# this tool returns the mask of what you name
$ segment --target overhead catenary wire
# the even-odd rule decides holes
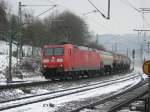
[[[143,18],[145,21],[148,27],[149,26],[150,28],[150,25],[146,19],[143,15],[142,11],[137,8],[133,5],[127,0],[120,0],[121,2],[127,5],[133,9],[137,12],[139,13],[137,14],[140,14]]]
[[[20,5],[23,6],[32,6],[30,7],[35,6],[39,7],[40,6],[40,7],[43,6],[53,6],[55,5]]]
[[[43,12],[36,16],[37,17],[41,16],[42,15],[56,7],[58,5],[54,5],[54,6]]]
[[[89,0],[87,1],[100,13],[104,18],[108,18],[95,6],[90,0]]]
[[[138,12],[141,13],[141,11],[133,5],[127,0],[123,1],[125,0],[119,0],[121,1],[125,2],[124,3],[132,8]]]
[[[118,26],[119,27],[121,23],[115,16],[111,15],[111,19],[112,17],[111,21],[112,19]],[[97,13],[99,12],[96,10],[94,10],[89,12],[83,13],[83,16],[87,16],[88,14]],[[104,11],[104,10],[103,9],[103,11]]]
[[[58,6],[59,7],[61,7],[68,10],[73,12],[79,15],[84,18],[85,18],[85,15],[82,13],[78,12],[75,10],[69,8],[61,4],[55,2],[51,0],[48,0],[49,2]],[[98,27],[96,28],[100,28],[100,27],[108,31],[113,32],[115,32],[113,30],[103,25],[98,22],[96,22],[96,20],[92,18],[88,18],[90,17],[86,18],[93,23],[94,23],[94,26]],[[117,36],[115,37],[119,37],[121,36]]]

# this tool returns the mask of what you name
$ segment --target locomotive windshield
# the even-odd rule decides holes
[[[44,55],[46,56],[59,55],[63,55],[63,48],[44,48]]]

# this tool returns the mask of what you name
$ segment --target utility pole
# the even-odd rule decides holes
[[[99,41],[99,40],[98,36],[99,37],[97,33],[96,36],[96,41],[95,42],[97,46]]]
[[[140,52],[141,61],[143,64],[144,59],[143,58],[143,45],[141,45]],[[148,29],[135,29],[133,30],[138,32],[139,35],[139,32],[150,32],[150,30]]]
[[[148,46],[148,57],[149,55],[150,50],[149,52],[150,49],[150,42],[147,42]]]
[[[143,55],[143,44],[141,44],[140,52],[141,62],[142,64],[144,60]]]
[[[149,13],[150,12],[150,8],[140,8],[141,14],[142,12],[143,24],[143,29],[145,29],[145,23],[144,25],[145,16],[144,18],[145,13]],[[144,33],[144,38],[146,34],[146,33],[147,32],[143,31]]]
[[[9,75],[7,79],[7,82],[11,82],[12,80],[12,75],[11,70],[12,72],[12,66],[11,68],[12,64],[12,37],[13,39],[12,35],[12,31],[10,35],[9,46]]]
[[[19,3],[19,5],[18,18],[19,16],[18,21],[18,57],[17,57],[20,61],[22,57],[22,10],[21,9],[22,5],[20,1]]]
[[[129,48],[127,48],[127,58],[129,55]]]
[[[114,44],[115,50],[116,53],[118,50],[118,44],[116,43]]]
[[[144,20],[145,18],[144,18],[144,15],[145,13],[149,13],[150,12],[150,8],[140,8],[143,15],[143,28],[144,30],[141,30],[141,31],[144,31],[144,38],[146,34],[145,33],[147,32],[150,31],[150,30],[145,30]],[[148,112],[150,112],[150,75],[149,75],[149,96],[148,96]],[[150,74],[150,71],[149,70],[150,70],[150,63],[148,64],[148,70]],[[149,55],[149,44],[150,44],[149,42],[147,43],[148,44],[148,55]],[[146,41],[146,40],[145,40]],[[144,60],[145,61],[145,60]],[[145,62],[144,62],[145,63]]]
[[[23,40],[22,42],[23,38],[22,40],[22,24],[23,26],[22,21],[22,7],[31,6],[31,7],[36,6],[45,6],[43,7],[47,6],[45,7],[51,6],[52,6],[52,7],[38,15],[35,17],[38,17],[42,15],[47,12],[56,7],[56,5],[25,5],[20,2],[19,3],[18,16],[18,47],[17,48],[18,52],[17,59],[18,57],[17,62],[18,64],[18,59],[21,60],[22,56],[22,48],[23,42],[22,44]]]
[[[110,0],[108,0],[108,12],[107,19],[110,19]]]
[[[133,48],[132,53],[133,65],[133,69],[134,71],[135,61],[135,48],[134,50]]]
[[[114,53],[114,48],[112,43],[112,50]]]

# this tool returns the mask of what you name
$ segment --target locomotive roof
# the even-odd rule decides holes
[[[61,47],[59,46],[63,47],[65,45],[44,45],[43,48],[50,47]]]
[[[83,46],[75,45],[70,44],[71,45],[75,48],[77,48],[81,50],[90,51],[94,51],[98,52],[101,51],[96,49]],[[62,43],[64,44],[51,45],[44,45],[43,48],[50,47],[64,47],[64,45],[68,45],[69,43]]]

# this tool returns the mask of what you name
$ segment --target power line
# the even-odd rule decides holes
[[[145,10],[141,9],[143,10],[140,10],[134,6],[127,0],[123,1],[125,0],[120,0],[121,2],[126,3],[126,5],[130,6],[132,8],[136,11],[142,15],[140,16],[143,16],[143,18],[145,21],[148,27],[149,26],[150,28],[150,25],[146,19],[142,14],[140,13],[146,13],[141,11],[145,11]],[[147,11],[150,11],[148,9],[150,8],[146,8],[146,12]]]
[[[55,6],[53,5],[20,5],[23,6],[32,6],[30,7],[34,6],[38,6],[36,7],[41,6]]]
[[[100,13],[105,19],[106,17],[95,5],[89,0],[87,1]]]
[[[126,1],[129,5],[129,6],[138,12],[141,12],[139,9],[134,6],[127,0]]]
[[[136,11],[141,13],[141,11],[139,9],[134,6],[127,0],[123,1],[125,0],[120,0],[121,2],[129,6],[133,9],[136,10]]]
[[[87,12],[82,15],[85,16],[89,14],[95,13],[99,12],[96,10],[92,10],[94,11]]]
[[[52,7],[38,15],[35,17],[38,17],[42,15],[56,7],[56,5],[52,5],[54,6]]]
[[[30,7],[34,6],[38,6],[36,7],[43,6],[54,6],[52,7],[38,15],[35,17],[38,17],[44,14],[52,9],[56,7],[56,5],[28,5],[22,4],[24,5],[20,4],[20,7],[23,7],[30,6],[28,7],[32,6]]]
[[[96,26],[99,30],[100,27],[111,32],[115,32],[113,30],[103,25],[98,22],[96,22],[96,20],[92,18],[88,18],[90,17],[86,18],[95,24],[92,25]],[[52,1],[53,0],[47,0],[51,3],[54,4],[63,8],[71,11],[80,15],[81,17],[85,18],[85,15],[81,13],[76,11],[76,10],[71,9],[65,6]],[[115,37],[121,37],[116,35],[115,35]],[[90,13],[89,11],[88,13]]]
[[[143,18],[145,21],[148,27],[149,26],[150,28],[150,25],[146,18],[143,16]]]
[[[64,8],[68,10],[71,10],[65,6],[62,5],[52,1],[53,0],[49,0],[50,3],[51,1],[51,3]]]

